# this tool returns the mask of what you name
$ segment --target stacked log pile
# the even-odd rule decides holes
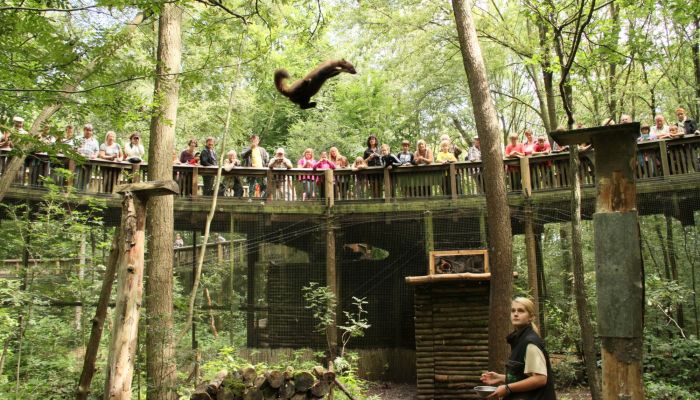
[[[480,384],[480,373],[487,370],[488,362],[488,314],[489,292],[488,282],[471,282],[461,281],[416,285],[415,300],[415,327],[416,349],[417,389],[419,399],[475,399],[479,397],[471,390]]]
[[[267,371],[259,375],[254,368],[250,367],[232,372],[225,370],[220,371],[210,382],[200,384],[191,396],[191,400],[260,400],[281,399],[302,400],[327,398],[331,391],[331,386],[337,384],[335,373],[317,365],[311,372],[305,371],[296,371],[290,366],[284,371]]]

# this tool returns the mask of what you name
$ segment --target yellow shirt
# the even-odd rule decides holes
[[[436,160],[436,162],[441,163],[446,161],[451,162],[457,162],[457,160],[454,154],[449,152],[442,152],[442,151],[438,153]]]
[[[263,168],[261,152],[260,153],[259,147],[256,147],[251,150],[251,166],[255,168]]]

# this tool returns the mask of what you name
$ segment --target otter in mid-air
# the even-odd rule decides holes
[[[279,69],[275,72],[274,79],[277,90],[283,95],[289,98],[292,102],[298,104],[303,109],[312,108],[316,106],[316,102],[310,102],[310,98],[318,92],[327,79],[331,78],[343,72],[353,74],[357,74],[354,66],[348,61],[342,59],[325,61],[319,65],[302,79],[295,81],[292,85],[287,85],[284,81],[290,77],[289,73],[284,69]]]

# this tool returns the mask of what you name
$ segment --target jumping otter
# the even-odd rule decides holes
[[[288,72],[284,69],[279,69],[275,72],[274,79],[277,90],[283,95],[287,97],[294,103],[298,104],[303,109],[312,108],[316,106],[316,102],[310,102],[310,98],[318,92],[326,80],[339,74],[345,72],[352,74],[356,73],[354,66],[348,61],[343,59],[339,60],[331,60],[324,62],[319,65],[302,79],[295,82],[291,85],[285,85],[284,80],[290,77]]]

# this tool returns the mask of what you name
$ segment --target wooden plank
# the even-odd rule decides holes
[[[116,193],[122,193],[131,192],[138,195],[155,196],[170,195],[179,194],[179,185],[173,180],[165,180],[163,181],[157,181],[137,182],[128,184],[118,185],[114,188]]]

